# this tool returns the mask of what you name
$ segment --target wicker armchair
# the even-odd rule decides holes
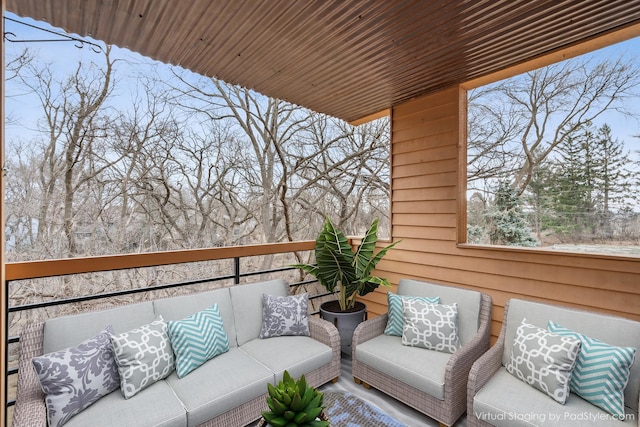
[[[468,373],[472,365],[489,347],[491,312],[492,303],[489,295],[458,288],[402,279],[398,288],[398,294],[417,296],[439,296],[442,304],[458,303],[459,322],[472,323],[473,330],[460,331],[462,347],[450,356],[439,352],[402,346],[401,338],[383,335],[387,322],[387,315],[380,316],[362,323],[355,329],[352,350],[354,380],[375,388],[438,421],[441,425],[452,426],[465,411]],[[443,396],[433,395],[422,387],[408,384],[402,380],[403,374],[398,374],[398,368],[408,360],[421,357],[423,366],[434,366],[434,371],[443,370],[434,375],[444,387]],[[379,360],[385,360],[382,366],[373,367],[364,361],[366,353],[375,352],[375,346],[379,346]],[[408,375],[405,368],[404,376]],[[421,377],[416,373],[415,378]]]
[[[640,407],[640,368],[637,357],[631,368],[630,377],[625,390],[625,401],[626,419],[620,420],[571,393],[564,406],[507,372],[504,366],[510,355],[516,329],[524,317],[532,324],[545,328],[549,319],[570,329],[616,346],[640,348],[640,323],[627,319],[569,308],[516,299],[511,299],[505,304],[504,317],[500,334],[496,343],[481,357],[474,364],[469,374],[467,394],[467,427],[488,427],[496,425],[523,426],[577,426],[640,426],[638,411]]]

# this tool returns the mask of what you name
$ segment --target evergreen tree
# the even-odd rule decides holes
[[[598,194],[600,217],[599,227],[601,232],[608,237],[613,235],[612,223],[614,214],[613,210],[615,206],[620,206],[620,211],[624,210],[628,198],[631,192],[633,174],[630,169],[631,161],[629,157],[629,152],[624,150],[624,144],[612,137],[611,128],[605,123],[598,131],[596,140],[597,152],[597,176],[595,188]]]
[[[533,247],[539,244],[538,240],[533,236],[522,207],[522,202],[517,190],[506,181],[499,181],[494,202],[489,211],[485,214],[489,227],[489,235],[491,244],[500,245]]]

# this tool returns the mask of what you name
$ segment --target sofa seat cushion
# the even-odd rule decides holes
[[[615,427],[632,426],[636,427],[637,414],[627,407],[627,415],[624,420],[620,420],[576,395],[571,393],[564,405],[560,404],[539,391],[509,374],[503,366],[475,396],[473,409],[475,416],[496,426],[514,427],[519,426],[565,426],[569,427],[598,426],[610,426]]]
[[[166,380],[187,410],[187,426],[196,426],[267,392],[267,383],[275,381],[273,373],[238,348],[232,348],[228,351],[208,361],[198,368],[194,374],[179,378],[175,372],[169,376]]]
[[[286,336],[284,337],[276,337],[265,339],[255,339],[244,344],[240,348],[276,374],[276,381],[280,381],[285,369],[295,378],[328,364],[332,361],[332,349],[328,346],[307,336]]]
[[[356,348],[356,357],[359,362],[393,377],[404,383],[424,392],[436,398],[444,400],[445,368],[452,354],[415,347],[403,346],[400,337],[384,335],[380,335],[372,339],[360,344]]]
[[[140,427],[150,426],[169,427],[183,427],[187,425],[187,416],[182,404],[164,380],[155,383],[129,399],[125,399],[119,389],[104,397],[79,414],[75,416],[66,423],[64,427],[108,426],[119,427],[135,426]]]

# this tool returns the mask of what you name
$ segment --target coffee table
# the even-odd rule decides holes
[[[325,407],[324,412],[330,420],[331,427],[406,427],[406,426],[385,413],[377,407],[349,392],[337,392],[325,391],[323,403]]]

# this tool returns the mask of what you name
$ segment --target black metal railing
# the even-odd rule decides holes
[[[10,367],[10,346],[18,344],[20,340],[20,336],[9,336],[9,317],[12,313],[16,313],[43,308],[97,300],[105,300],[110,298],[177,288],[187,288],[199,284],[232,281],[233,285],[240,284],[243,278],[266,275],[295,270],[293,267],[281,267],[265,270],[245,272],[241,271],[241,260],[245,256],[226,257],[222,256],[211,260],[233,260],[233,271],[226,275],[198,279],[139,288],[121,290],[97,294],[57,299],[48,301],[9,306],[5,316],[5,336],[8,337],[4,347],[5,355],[5,415],[4,426],[8,425],[7,414],[9,408],[15,405],[15,399],[9,397],[9,379],[18,374],[18,367]],[[291,283],[289,287],[293,288],[318,282],[313,279]],[[331,296],[325,291],[320,293],[309,296],[310,301]],[[5,284],[5,295],[6,301],[10,302],[9,289],[11,281],[7,280]],[[40,275],[37,277],[57,277],[65,275],[80,274],[75,272],[62,274]],[[276,253],[290,253],[294,251],[280,251]],[[318,310],[309,313],[317,316]],[[124,270],[138,267],[125,267]],[[267,255],[272,253],[264,253]]]

